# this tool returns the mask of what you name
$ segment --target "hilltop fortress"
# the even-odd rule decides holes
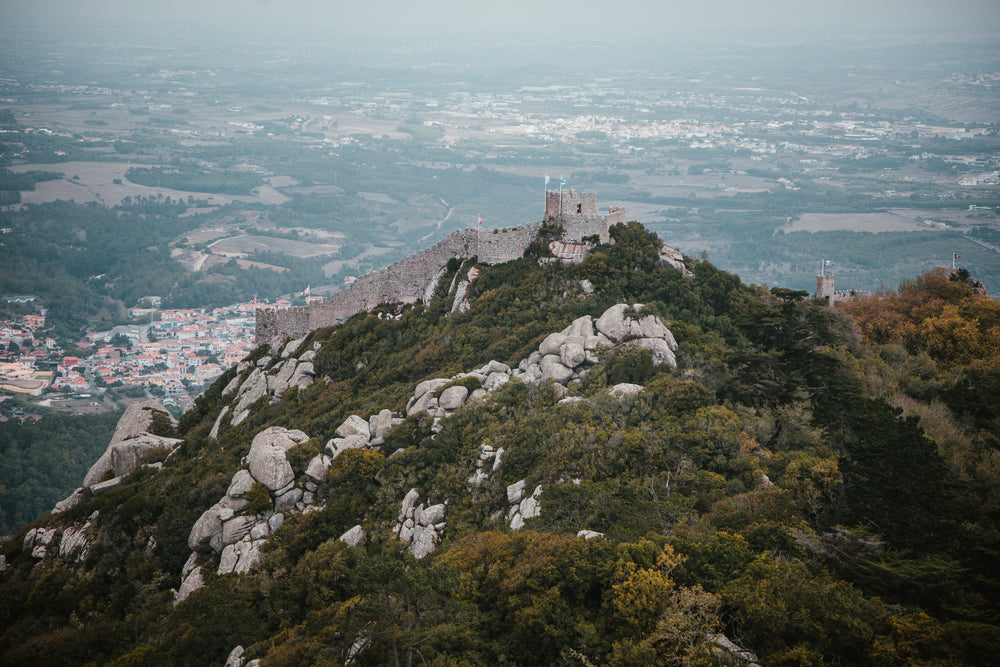
[[[513,228],[488,230],[468,228],[455,231],[434,245],[380,270],[360,277],[349,287],[332,295],[328,300],[306,306],[280,310],[265,308],[256,310],[255,343],[260,346],[278,335],[298,338],[318,328],[331,326],[345,321],[352,316],[385,303],[412,303],[419,300],[428,301],[449,260],[453,258],[466,259],[477,257],[480,263],[494,265],[520,258],[536,236],[543,222]],[[596,194],[567,191],[546,191],[546,208],[544,222],[563,222],[565,240],[576,241],[595,236],[603,243],[610,242],[609,230],[612,225],[625,222],[625,208],[612,206],[606,216],[597,212]]]

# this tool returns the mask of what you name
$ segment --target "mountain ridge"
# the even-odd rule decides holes
[[[453,308],[469,262],[450,262],[427,304],[385,304],[300,339],[260,346],[239,367],[230,368],[177,422],[180,443],[158,468],[143,465],[102,494],[83,493],[78,505],[26,528],[3,546],[1,656],[9,664],[380,664],[425,659],[429,664],[730,664],[754,659],[719,638],[732,637],[766,664],[843,662],[869,665],[932,660],[984,665],[997,645],[987,477],[958,477],[913,420],[871,395],[872,374],[883,373],[843,312],[787,291],[756,289],[706,262],[687,260],[691,278],[659,262],[662,242],[636,223],[612,227],[614,245],[597,245],[580,264],[541,262],[534,256],[480,269],[465,291],[469,309]],[[654,351],[637,344],[587,346],[586,323],[599,333],[626,343],[655,337]],[[936,391],[927,369],[908,391]],[[272,526],[276,505],[304,504]],[[173,592],[198,568],[202,586]],[[675,366],[655,354],[676,345]],[[269,519],[232,523],[249,512]]]

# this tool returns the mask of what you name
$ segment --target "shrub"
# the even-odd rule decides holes
[[[259,514],[271,509],[272,503],[269,491],[265,486],[255,481],[246,496],[250,503],[246,512],[253,514]]]

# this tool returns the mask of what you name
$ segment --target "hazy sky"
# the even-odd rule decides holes
[[[612,37],[670,35],[691,33],[701,35],[742,33],[752,36],[766,34],[941,31],[1000,32],[1000,0],[686,0],[682,2],[663,0],[492,0],[353,0],[181,0],[0,0],[0,23],[37,22],[61,18],[72,22],[83,32],[90,29],[89,23],[146,24],[174,29],[186,23],[203,29],[288,29],[335,34],[410,35],[427,40],[456,36],[487,41],[499,35],[537,36],[546,25],[560,37]]]

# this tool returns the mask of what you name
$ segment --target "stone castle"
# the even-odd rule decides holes
[[[345,321],[352,316],[385,303],[413,303],[419,300],[428,301],[449,260],[453,258],[466,259],[477,257],[479,263],[492,265],[518,259],[536,237],[543,222],[513,228],[486,230],[471,228],[456,230],[434,245],[380,270],[360,277],[350,286],[322,302],[283,310],[267,308],[256,310],[255,340],[257,345],[265,344],[278,334],[298,338],[318,328],[331,326]],[[596,194],[568,191],[546,191],[546,206],[544,222],[561,222],[565,230],[564,240],[577,241],[596,236],[602,244],[610,241],[609,228],[625,221],[625,208],[612,206],[606,216],[597,212]]]

